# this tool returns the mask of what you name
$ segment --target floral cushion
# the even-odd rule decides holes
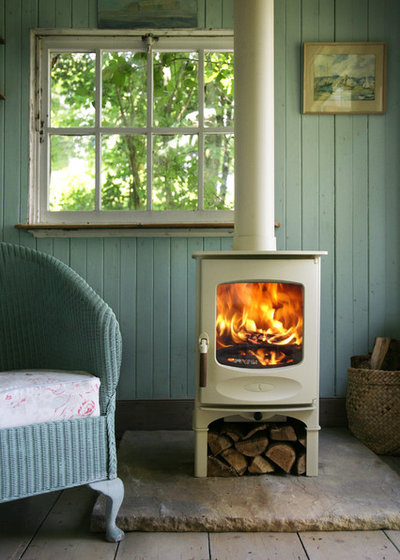
[[[100,382],[99,378],[87,373],[56,370],[16,370],[14,371],[0,372],[0,428],[6,428],[92,416],[100,416],[99,401],[99,392]]]

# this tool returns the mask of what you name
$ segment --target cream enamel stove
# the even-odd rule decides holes
[[[195,253],[197,264],[197,376],[193,427],[195,431],[195,476],[207,477],[207,435],[209,423],[219,418],[264,421],[272,419],[276,421],[291,417],[303,421],[307,431],[306,454],[306,475],[311,476],[318,474],[319,380],[320,262],[325,252],[305,251],[292,252],[276,251],[274,209],[274,0],[235,0],[234,8],[235,138],[235,227],[233,252]]]
[[[207,476],[207,435],[209,422],[224,417],[240,416],[244,420],[262,421],[284,417],[297,418],[305,423],[307,430],[306,475],[316,475],[318,470],[318,402],[319,390],[320,262],[323,252],[256,252],[230,251],[232,252],[194,253],[197,262],[198,310],[198,365],[194,420],[196,439],[195,476]]]

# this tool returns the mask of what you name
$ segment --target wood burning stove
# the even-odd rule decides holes
[[[320,285],[320,260],[324,252],[246,251],[194,253],[197,262],[198,310],[197,328],[198,336],[198,366],[194,421],[196,436],[196,476],[206,476],[207,444],[204,438],[210,421],[237,414],[245,419],[267,420],[277,415],[293,417],[303,421],[307,427],[307,475],[317,475],[317,435],[318,429]]]

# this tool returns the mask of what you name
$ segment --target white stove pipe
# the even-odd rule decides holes
[[[233,250],[262,251],[276,251],[276,242],[274,224],[274,77],[274,0],[235,0],[234,9],[234,52],[235,102],[235,226]]]

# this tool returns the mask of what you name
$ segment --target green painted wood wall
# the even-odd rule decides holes
[[[322,261],[321,396],[345,396],[346,370],[351,355],[368,351],[376,335],[400,337],[400,68],[400,2],[396,0],[275,0],[276,117],[276,220],[282,225],[277,231],[278,249],[325,249],[330,254]],[[195,286],[194,262],[190,255],[196,250],[230,249],[230,238],[73,238],[35,239],[28,233],[16,231],[14,224],[26,221],[28,196],[29,30],[34,27],[97,27],[97,0],[0,0],[0,34],[7,42],[0,49],[0,90],[5,92],[8,100],[0,102],[0,239],[32,246],[55,255],[81,273],[115,310],[119,318],[124,340],[124,353],[119,398],[192,398],[194,391],[194,340]],[[386,41],[388,46],[387,90],[387,113],[383,115],[301,115],[301,45],[303,41],[342,41]],[[233,0],[199,0],[199,27],[228,28],[233,26]]]

